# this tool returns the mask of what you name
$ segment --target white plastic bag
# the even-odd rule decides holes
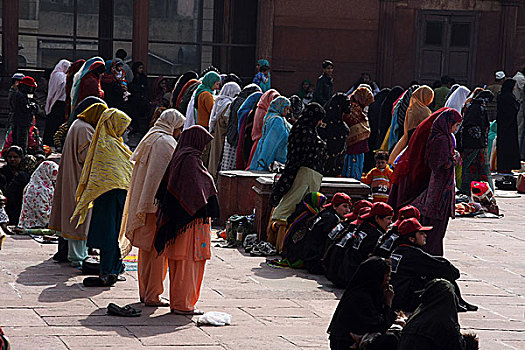
[[[229,325],[231,324],[232,316],[226,313],[220,312],[210,311],[212,312],[207,312],[198,318],[197,325],[203,325],[222,326]]]

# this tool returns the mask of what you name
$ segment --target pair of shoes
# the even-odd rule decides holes
[[[260,241],[257,245],[253,246],[250,252],[250,255],[255,256],[272,256],[277,254],[277,251],[275,247],[268,242]]]
[[[115,275],[103,275],[105,276],[93,277],[88,277],[83,280],[83,282],[84,286],[89,287],[110,287],[114,285],[117,281],[117,276]]]
[[[133,308],[131,305],[127,305],[123,307],[121,307],[113,303],[110,303],[107,308],[107,314],[116,316],[127,317],[137,317],[141,316],[142,310]]]
[[[204,312],[198,309],[197,309],[186,311],[174,309],[171,309],[171,313],[173,314],[180,315],[203,315],[204,313]]]

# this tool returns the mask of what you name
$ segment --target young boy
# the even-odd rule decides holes
[[[334,63],[330,60],[326,60],[322,62],[323,74],[318,78],[315,90],[313,96],[313,102],[316,102],[323,106],[329,101],[332,96],[333,90],[333,77]]]
[[[387,202],[391,186],[390,179],[393,172],[387,164],[388,160],[388,153],[383,151],[377,151],[375,155],[376,167],[371,170],[366,176],[362,178],[361,182],[370,186],[372,191],[373,202]]]

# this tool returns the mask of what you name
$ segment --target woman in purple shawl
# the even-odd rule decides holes
[[[426,147],[425,160],[431,170],[430,180],[427,189],[412,203],[421,211],[421,221],[424,226],[433,226],[433,229],[427,233],[427,241],[425,250],[432,255],[443,256],[443,239],[448,225],[449,217],[454,218],[455,192],[455,166],[460,154],[455,149],[456,145],[453,133],[458,129],[462,119],[461,115],[455,110],[450,109],[440,114],[433,123]]]
[[[195,305],[199,298],[206,260],[211,258],[210,240],[211,228],[211,218],[219,217],[219,209],[216,188],[213,179],[204,166],[201,159],[204,148],[214,138],[201,126],[196,125],[189,128],[183,132],[156,195],[158,201],[157,220],[157,229],[154,245],[158,253],[164,255],[168,260],[170,283],[170,307],[172,313],[188,315],[201,314],[199,310],[195,309]]]

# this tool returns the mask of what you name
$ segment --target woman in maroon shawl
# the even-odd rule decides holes
[[[211,228],[211,218],[220,216],[216,188],[213,179],[204,166],[201,158],[203,150],[213,137],[201,126],[192,126],[183,132],[166,172],[157,192],[156,197],[158,201],[157,220],[157,230],[154,245],[158,253],[164,255],[168,260],[170,283],[170,306],[172,313],[181,314],[202,314],[200,310],[195,309],[195,305],[199,298],[203,279],[206,260],[211,258],[210,240]]]
[[[104,97],[104,92],[101,87],[100,75],[105,72],[105,66],[103,62],[98,61],[91,64],[87,73],[81,79],[78,92],[77,104],[75,106],[89,96],[94,96],[103,99]]]
[[[433,229],[427,233],[427,242],[424,248],[430,255],[443,256],[443,239],[448,225],[449,217],[454,218],[455,192],[455,166],[460,154],[455,149],[456,145],[455,138],[453,134],[458,128],[462,119],[461,115],[457,111],[450,109],[446,109],[433,122],[429,137],[426,145],[425,156],[425,161],[428,165],[431,171],[430,180],[425,191],[418,196],[413,203],[421,212],[421,221],[424,226],[433,226]]]

